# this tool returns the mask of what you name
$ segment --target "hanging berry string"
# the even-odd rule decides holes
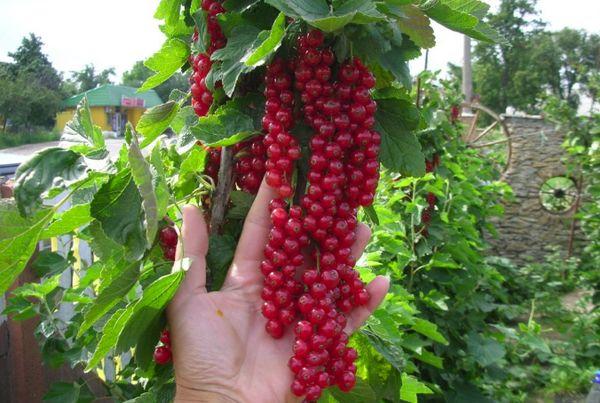
[[[159,231],[159,243],[163,251],[163,255],[166,260],[173,261],[175,260],[176,250],[178,239],[178,235],[174,227],[170,226],[166,226]],[[160,365],[164,365],[170,362],[172,355],[169,331],[165,329],[162,333],[160,339],[160,343],[155,349],[153,356],[155,362]]]

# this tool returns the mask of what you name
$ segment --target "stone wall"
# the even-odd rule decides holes
[[[506,205],[504,217],[496,223],[499,235],[497,239],[489,239],[495,254],[509,258],[518,264],[533,259],[540,262],[555,245],[566,254],[568,248],[573,211],[560,214],[551,213],[544,209],[540,203],[539,190],[543,183],[551,177],[567,175],[566,169],[561,160],[566,154],[561,146],[564,140],[564,134],[557,131],[554,125],[539,117],[504,116],[512,138],[512,156],[509,167],[505,175],[506,182],[512,187],[515,198],[514,202]]]

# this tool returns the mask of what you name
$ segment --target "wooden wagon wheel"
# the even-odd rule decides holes
[[[478,103],[465,103],[462,105],[463,111],[462,119],[467,125],[467,130],[462,138],[468,143],[469,147],[479,150],[482,155],[491,159],[494,164],[503,175],[508,170],[512,154],[511,134],[503,118],[490,109]],[[464,113],[467,111],[471,111],[471,113]]]

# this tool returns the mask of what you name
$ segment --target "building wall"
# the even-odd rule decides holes
[[[567,253],[573,213],[553,214],[544,209],[540,203],[539,190],[543,183],[551,177],[568,175],[561,159],[567,156],[562,146],[564,134],[557,131],[554,125],[538,117],[523,117],[507,116],[505,119],[512,136],[512,157],[509,168],[505,175],[506,182],[512,187],[515,201],[506,205],[504,218],[495,223],[499,233],[499,239],[489,239],[496,254],[507,257],[519,264],[532,259],[542,260],[555,245],[564,253]]]
[[[90,108],[94,124],[100,126],[102,131],[112,131],[112,126],[105,111],[105,107],[96,106]],[[75,113],[75,108],[71,108],[57,114],[56,123],[55,128],[61,132],[64,128],[67,122],[69,122],[73,117]],[[145,111],[145,108],[127,108],[126,113],[128,121],[135,127]]]

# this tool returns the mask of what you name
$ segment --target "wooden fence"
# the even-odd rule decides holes
[[[81,368],[73,369],[67,366],[57,369],[50,368],[44,365],[38,342],[33,335],[39,321],[36,317],[20,322],[11,321],[6,316],[0,315],[0,403],[32,403],[41,402],[43,397],[53,382],[71,382],[83,378],[96,396],[103,397],[106,393],[96,373],[84,374]],[[37,250],[50,249],[66,257],[72,251],[76,259],[73,269],[62,274],[60,281],[62,287],[67,288],[78,281],[93,260],[93,255],[88,245],[84,242],[70,236],[64,236],[40,242]],[[28,282],[34,282],[39,280],[29,265],[11,288],[11,290]],[[73,304],[63,304],[55,315],[63,321],[68,322],[74,314]],[[113,360],[105,360],[104,369],[101,374],[104,379],[113,380],[115,375],[115,368]],[[11,187],[3,184],[0,189],[0,194],[2,198],[12,197]],[[0,313],[6,308],[8,291],[7,295],[0,295]],[[105,397],[102,401],[111,401]],[[68,208],[68,202],[63,208]]]

